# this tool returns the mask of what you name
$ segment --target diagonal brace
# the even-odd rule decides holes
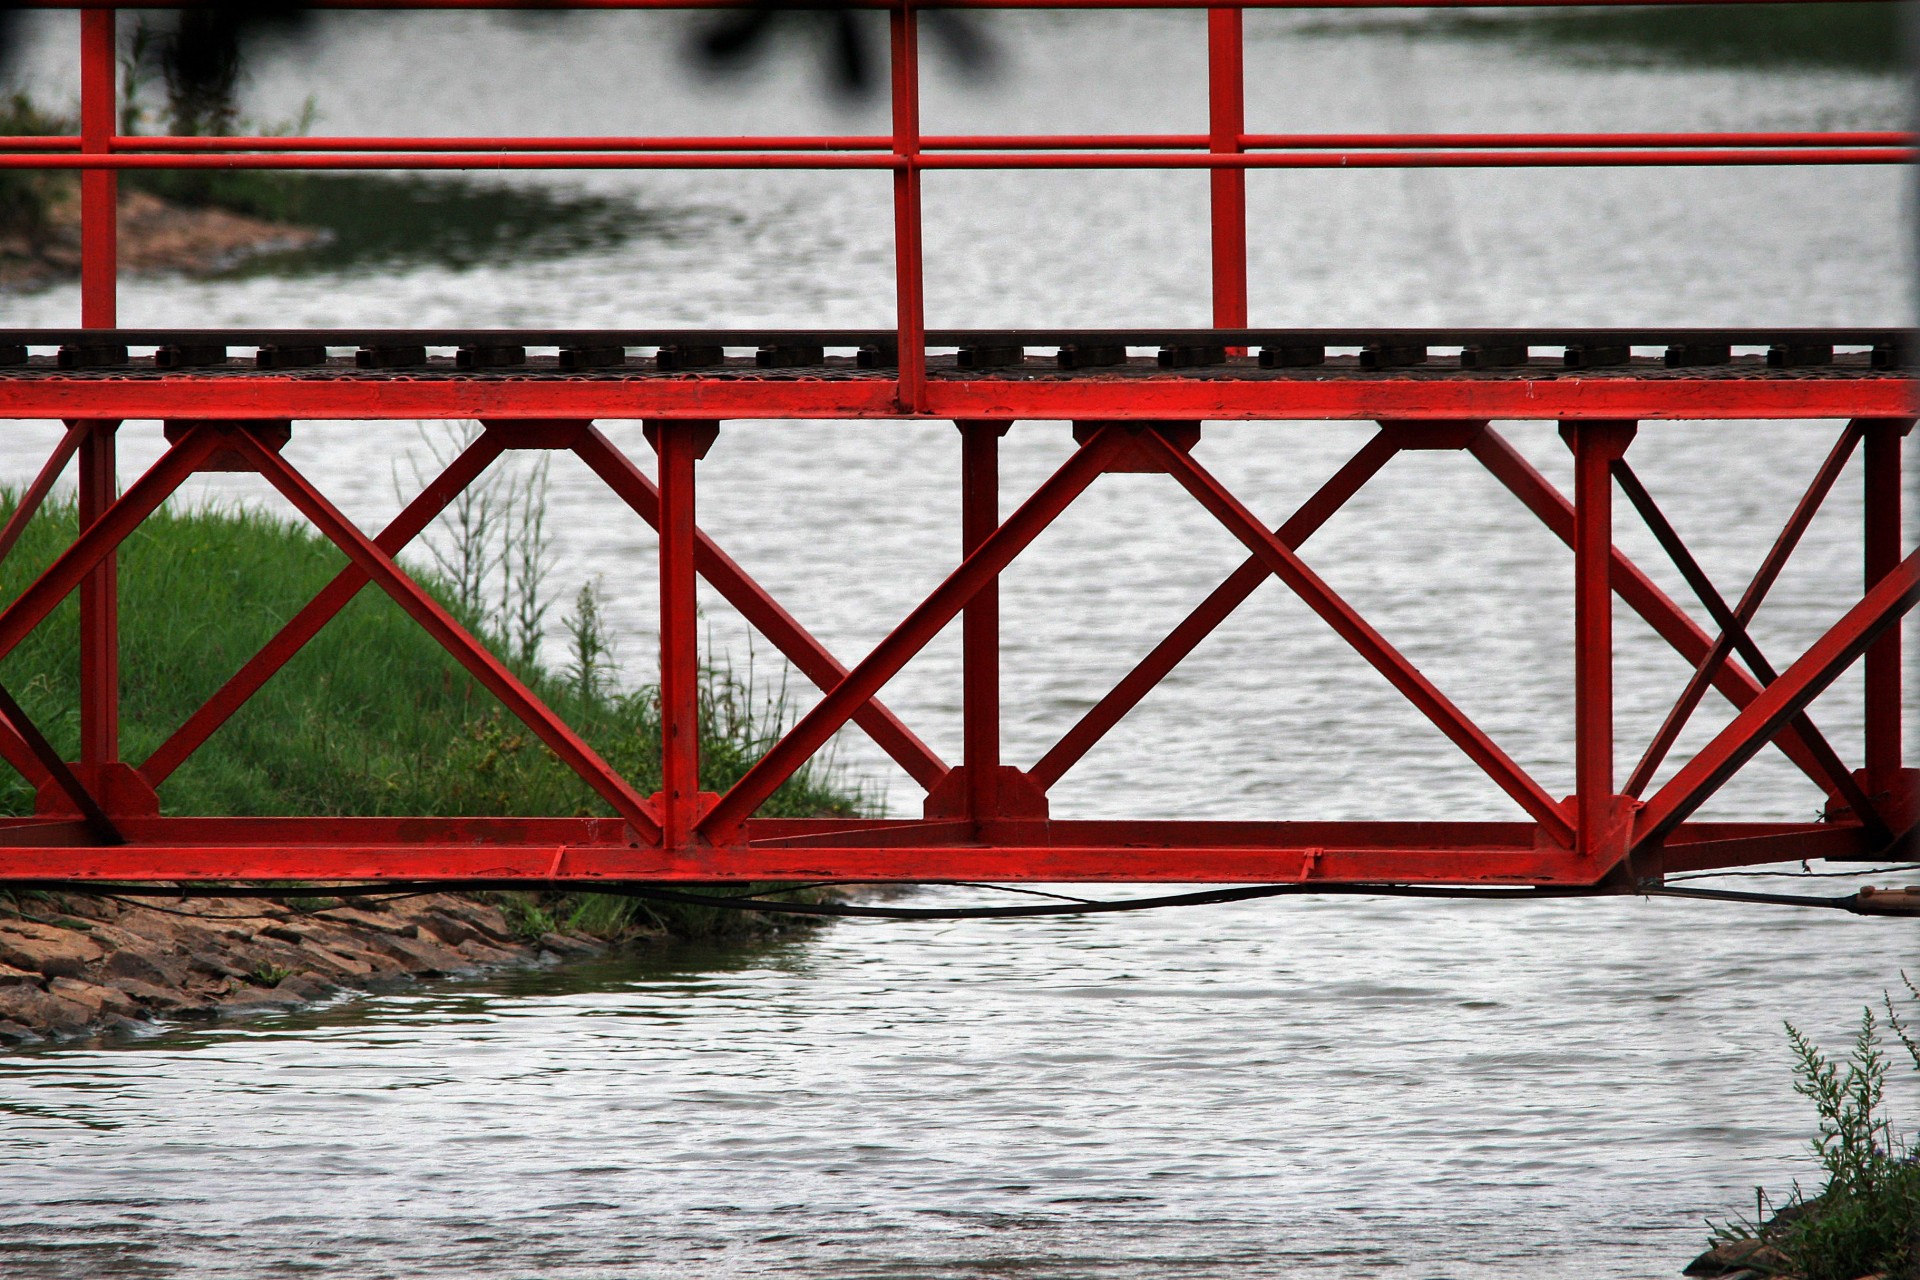
[[[0,658],[4,658],[70,593],[185,481],[216,447],[217,439],[207,429],[195,426],[137,480],[44,571],[42,575],[0,614]]]
[[[126,843],[125,838],[99,803],[8,691],[0,685],[0,713],[16,730],[42,768],[81,813],[89,830],[99,844],[118,845]]]
[[[1159,456],[1181,485],[1329,625],[1558,841],[1571,844],[1574,831],[1562,807],[1317,575],[1190,455],[1170,445],[1155,432],[1142,432],[1140,443]]]
[[[1043,791],[1051,787],[1267,580],[1272,571],[1260,555],[1253,554],[1223,581],[1035,763],[1028,774]],[[1400,450],[1391,430],[1377,433],[1275,531],[1276,538],[1295,550],[1317,531]]]
[[[637,791],[562,721],[368,537],[356,527],[278,454],[260,444],[248,430],[233,434],[233,441],[264,477],[324,535],[350,557],[426,631],[647,840],[658,842],[661,828]]]
[[[70,423],[68,429],[34,479],[20,497],[4,528],[0,530],[0,560],[4,560],[41,506],[57,480],[91,430],[90,421],[81,420]]]
[[[1721,630],[1724,637],[1729,637],[1762,685],[1770,685],[1778,678],[1776,672],[1648,492],[1624,459],[1616,459],[1612,465],[1615,479]],[[1788,721],[1813,753],[1832,786],[1876,841],[1890,838],[1890,832],[1866,793],[1804,711]]]
[[[1903,560],[1741,712],[1646,803],[1636,822],[1635,847],[1656,843],[1681,823],[1816,698],[1882,634],[1920,601],[1920,550]]]
[[[1731,613],[1743,627],[1750,623],[1833,486],[1860,439],[1865,435],[1861,420],[1854,420],[1846,426]],[[1641,796],[1734,647],[1733,635],[1724,627],[1706,654],[1697,662],[1689,681],[1635,768],[1624,789],[1626,796]]]
[[[350,563],[140,765],[140,773],[156,788],[167,778],[334,618],[369,581],[368,575],[357,563]],[[376,538],[373,545],[388,556],[396,556],[506,450],[501,434],[489,428],[463,450]]]
[[[1123,440],[1124,431],[1104,427],[1086,442],[867,655],[722,796],[701,824],[704,831],[726,834],[738,828],[877,691],[948,624],[985,585],[994,580],[1029,544],[1096,479]]]
[[[1698,664],[1713,646],[1707,633],[1616,546],[1612,549],[1610,575],[1614,592],[1689,664]],[[1468,445],[1469,452],[1570,548],[1574,537],[1574,506],[1509,443],[1490,428],[1482,432]],[[1747,707],[1760,693],[1760,684],[1742,669],[1724,662],[1712,683],[1738,710]],[[1791,730],[1777,739],[1780,749],[1808,776],[1824,788],[1823,775],[1808,748]]]
[[[831,690],[847,676],[847,669],[706,533],[695,526],[695,565],[698,572],[797,668],[823,691]],[[596,428],[588,427],[573,446],[576,455],[646,522],[657,529],[659,520],[659,496],[657,486]],[[924,788],[932,788],[948,771],[948,765],[879,700],[871,700],[851,718]]]

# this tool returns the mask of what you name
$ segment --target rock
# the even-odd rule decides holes
[[[476,937],[459,943],[457,949],[462,956],[478,965],[493,965],[511,963],[517,956],[512,952],[492,946]]]
[[[0,987],[27,985],[38,987],[42,985],[43,977],[39,973],[17,968],[7,964],[0,964]]]
[[[110,1016],[130,1017],[140,1012],[139,1006],[123,992],[78,979],[60,977],[50,980],[48,991],[58,997],[81,1005],[89,1010],[94,1022]]]
[[[374,935],[365,940],[370,949],[382,952],[401,962],[401,967],[413,973],[424,975],[438,975],[466,968],[465,958],[456,951],[428,939],[390,935]]]
[[[376,967],[364,959],[325,947],[310,944],[302,949],[301,954],[306,968],[331,977],[349,979],[369,976]]]
[[[289,1008],[305,1003],[305,999],[296,993],[273,988],[245,987],[226,996],[219,1004],[220,1011],[232,1013],[272,1011]]]
[[[30,985],[0,989],[0,1019],[18,1023],[40,1030],[67,1033],[84,1029],[93,1019],[93,1012],[86,1007]]]
[[[328,911],[328,923],[333,924],[345,922],[360,926],[362,929],[386,935],[411,938],[417,936],[419,931],[416,924],[376,916],[361,908],[342,908]]]
[[[1781,1272],[1787,1268],[1788,1259],[1763,1238],[1746,1238],[1720,1241],[1690,1263],[1681,1273],[1686,1276],[1731,1278],[1737,1275],[1749,1275]]]
[[[599,954],[602,950],[602,946],[579,937],[553,932],[541,934],[538,940],[541,946],[563,957],[578,958]]]
[[[187,1018],[206,1016],[212,1007],[210,1000],[184,990],[172,990],[130,978],[115,978],[112,985],[143,1008],[168,1016]]]
[[[37,1044],[42,1042],[43,1038],[29,1027],[15,1021],[0,1019],[0,1044],[15,1045]]]
[[[431,934],[438,940],[450,946],[459,947],[462,943],[481,938],[481,932],[469,924],[439,912],[435,912],[416,921],[419,928]]]
[[[103,949],[78,931],[21,920],[9,920],[0,925],[0,962],[16,968],[54,976],[77,976],[90,964],[100,959],[105,953]]]
[[[173,987],[184,985],[187,977],[188,965],[169,957],[158,957],[151,953],[122,949],[107,957],[102,967],[105,972],[116,977],[130,978],[156,986]]]
[[[457,899],[434,899],[434,909],[436,914],[447,919],[458,921],[473,928],[494,945],[512,947],[520,941],[499,910],[487,904]]]
[[[334,994],[338,989],[335,985],[306,975],[297,974],[284,979],[273,990],[290,993],[303,1001],[312,1001],[326,998]]]

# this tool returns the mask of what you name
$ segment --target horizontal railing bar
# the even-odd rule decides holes
[[[1556,347],[1605,344],[1644,347],[1715,343],[1757,348],[1790,342],[1861,347],[1920,339],[1920,331],[1896,327],[1782,327],[1603,327],[1583,328],[1445,327],[1423,328],[1114,328],[928,329],[927,346],[935,349],[974,345],[1040,347],[1085,344],[1143,347],[1191,345],[1316,345],[1334,348],[1360,348],[1376,342],[1446,348],[1482,344]],[[644,347],[694,343],[744,348],[791,343],[851,348],[893,341],[897,331],[889,327],[820,329],[771,328],[742,329],[264,328],[0,328],[0,344],[39,347],[98,344],[106,340],[133,347],[173,345],[302,345],[347,348],[387,345],[415,345],[450,348],[495,345],[542,347],[613,345]]]
[[[611,11],[748,9],[756,7],[753,0],[307,0],[303,7],[324,10],[364,10],[368,11],[553,10]],[[1699,4],[1726,5],[1800,3],[1805,0],[1243,0],[1231,7],[1246,9],[1310,9],[1361,10],[1484,8],[1546,9],[1569,8],[1657,8]],[[1218,7],[1217,0],[836,0],[839,7],[877,10],[978,9],[1033,10],[1091,9],[1100,10],[1204,9]],[[127,10],[151,7],[151,0],[15,0],[14,8],[54,10],[103,9]],[[175,0],[173,8],[216,8],[230,6],[233,0]],[[1890,5],[1898,0],[1876,0]]]
[[[316,136],[288,137],[131,135],[112,138],[108,150],[129,153],[478,152],[482,153],[748,151],[890,151],[894,141],[886,135],[721,136]],[[1242,134],[1237,144],[1256,150],[1609,149],[1724,148],[1913,147],[1920,135],[1897,131],[1695,132],[1429,133]],[[1154,134],[1008,135],[927,135],[919,141],[922,151],[1033,150],[1205,150],[1212,140],[1205,134]],[[77,135],[0,137],[0,151],[80,151],[82,143]]]
[[[912,156],[851,151],[807,152],[470,152],[276,153],[246,152],[188,153],[31,151],[0,155],[0,169],[136,170],[140,169],[375,170],[624,170],[628,169],[845,170],[1192,169],[1196,170],[1601,167],[1758,167],[1816,165],[1883,165],[1912,163],[1917,153],[1912,147],[1727,147],[1719,148],[1552,150],[1336,151],[1185,153],[1142,151],[1063,152],[1059,154],[942,152]]]

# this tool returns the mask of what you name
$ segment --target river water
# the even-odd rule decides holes
[[[1077,921],[919,925],[853,922],[749,950],[684,950],[355,1000],[322,1010],[117,1044],[16,1052],[0,1068],[0,1274],[30,1276],[1579,1276],[1673,1275],[1717,1217],[1816,1176],[1804,1148],[1812,1115],[1791,1091],[1781,1019],[1832,1040],[1920,954],[1910,925],[1667,900],[1525,905],[1337,900],[1264,903]],[[1892,170],[1254,174],[1253,318],[1271,324],[1895,324],[1911,320],[1904,179]],[[635,202],[650,231],[588,252],[125,284],[126,324],[889,324],[892,300],[885,179],[876,175],[593,175],[582,188]],[[1055,790],[1056,815],[1506,817],[1509,803],[1296,604],[1270,585]],[[246,105],[261,120],[287,119],[313,94],[323,132],[871,131],[883,113],[821,95],[816,70],[792,52],[752,81],[703,81],[682,67],[683,23],[641,14],[530,20],[451,15],[331,18],[323,39],[262,66]],[[1249,18],[1250,126],[1256,129],[1896,128],[1908,109],[1898,80],[1836,72],[1704,69],[1554,60],[1508,45],[1270,14]],[[1553,792],[1571,790],[1568,565],[1563,548],[1463,456],[1401,458],[1308,546],[1308,558]],[[731,424],[702,469],[702,522],[843,658],[860,655],[953,564],[958,440],[947,426]],[[938,175],[928,180],[929,299],[933,324],[1201,324],[1205,318],[1204,182],[1193,174]],[[1007,758],[1029,762],[1241,557],[1227,536],[1159,478],[1106,478],[1005,579]],[[996,15],[1000,74],[984,85],[936,68],[926,84],[928,131],[1201,129],[1203,46],[1198,15]],[[1726,590],[1745,580],[1832,438],[1832,423],[1647,425],[1632,459]],[[652,540],[583,474],[553,473],[560,598],[595,572],[635,680],[652,648]],[[1257,510],[1278,520],[1367,437],[1360,424],[1213,425],[1200,455]],[[1795,653],[1837,616],[1858,573],[1858,484],[1850,471],[1755,626],[1769,651]],[[412,428],[342,423],[298,431],[288,453],[358,520],[383,521]],[[949,757],[958,753],[957,644],[945,635],[888,687],[887,700]],[[1620,739],[1644,742],[1686,674],[1656,640],[1620,619]],[[1758,759],[1713,810],[1801,817],[1819,798],[1788,766]],[[1020,425],[1004,446],[1008,509],[1071,448],[1063,424]],[[836,758],[895,813],[918,808],[911,784],[851,735]],[[42,93],[66,93],[67,27],[48,19],[22,68]],[[1859,684],[1843,680],[1815,709],[1843,754],[1858,754]],[[59,428],[26,423],[0,439],[0,472],[21,483]],[[5,298],[8,324],[72,324],[74,291]],[[707,599],[713,649],[778,679],[716,599]],[[1512,427],[1514,440],[1563,486],[1569,469],[1550,427]],[[1621,540],[1680,598],[1648,537],[1625,527]],[[158,452],[153,423],[124,430],[130,468]],[[196,501],[255,501],[255,490],[221,476]],[[1697,748],[1725,714],[1709,707],[1681,746]],[[644,458],[636,423],[607,428]]]

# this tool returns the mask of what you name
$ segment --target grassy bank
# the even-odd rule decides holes
[[[368,588],[161,788],[163,811],[183,815],[552,815],[609,813],[607,806],[377,589]],[[124,759],[141,761],[345,564],[343,555],[304,529],[255,511],[163,511],[130,537],[120,557]],[[658,788],[659,714],[653,687],[622,690],[603,666],[569,674],[514,662],[522,678],[645,795]],[[71,598],[0,664],[0,679],[70,759],[78,744],[77,602]],[[703,786],[723,790],[755,760],[778,722],[779,706],[727,671],[710,671],[702,685]],[[530,931],[567,923],[606,935],[649,922],[685,936],[708,936],[739,924],[702,908],[672,913],[615,899],[576,896],[513,902]],[[73,505],[49,504],[0,567],[0,599],[15,597],[76,534]],[[771,815],[854,814],[862,799],[829,774],[809,769],[781,788],[762,811]],[[500,654],[513,651],[444,580],[425,572],[422,581]],[[0,783],[0,810],[30,813],[33,796],[9,769]],[[12,512],[14,494],[0,494],[0,521]]]

